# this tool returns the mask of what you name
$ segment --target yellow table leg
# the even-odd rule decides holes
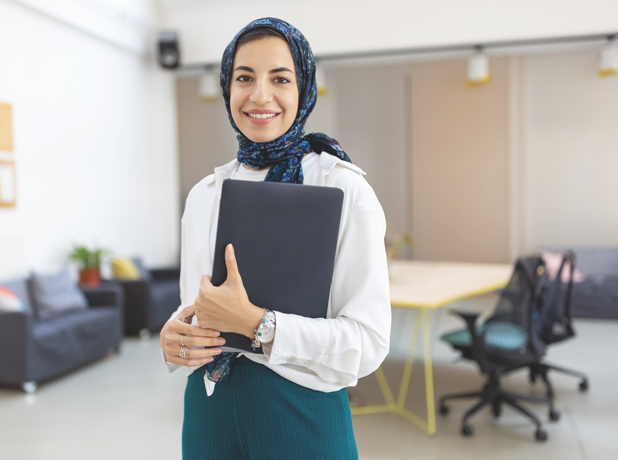
[[[423,328],[424,356],[425,364],[425,386],[426,394],[427,416],[427,431],[430,436],[434,436],[436,432],[435,410],[433,377],[432,366],[431,339],[431,331],[428,311],[424,309],[425,310],[421,310],[421,316]]]
[[[419,321],[415,321],[415,323],[412,338],[405,365],[399,392],[397,404],[397,408],[400,413],[404,406],[408,391],[415,355],[421,323]]]
[[[386,403],[385,405],[358,407],[351,407],[352,415],[367,414],[372,414],[388,412],[399,414],[433,437],[436,433],[435,411],[431,348],[431,331],[429,315],[427,309],[420,309],[421,321],[415,321],[414,331],[405,365],[398,396],[397,403],[395,403],[391,390],[381,367],[376,370],[375,375]],[[423,339],[426,400],[427,408],[427,422],[405,408],[405,403],[409,387],[418,339],[422,328]]]

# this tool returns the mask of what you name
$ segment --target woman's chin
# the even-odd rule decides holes
[[[269,142],[276,139],[282,135],[283,133],[280,134],[271,132],[266,132],[264,131],[260,132],[256,132],[256,130],[251,130],[252,132],[247,133],[243,131],[244,135],[253,142],[258,143],[264,143]]]

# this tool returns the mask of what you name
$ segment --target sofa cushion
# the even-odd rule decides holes
[[[114,279],[121,280],[136,280],[140,278],[140,274],[134,263],[130,259],[119,257],[114,257],[111,262],[112,271]]]
[[[149,272],[145,267],[141,259],[142,258],[137,257],[132,259],[131,259],[137,270],[139,274],[139,279],[141,280],[148,281],[152,280]]]
[[[83,293],[79,290],[75,282],[71,278],[67,267],[55,275],[32,274],[32,292],[38,315],[41,318],[49,317],[63,312],[74,310],[82,310],[88,308],[88,303],[86,298]]]
[[[35,321],[33,325],[31,351],[34,360],[29,364],[36,379],[45,379],[64,372],[86,363],[105,354],[109,349],[118,347],[121,339],[121,318],[119,310],[114,307],[99,307],[61,313],[48,318]]]
[[[23,303],[15,293],[7,289],[0,286],[0,311],[23,311]]]
[[[618,276],[618,248],[614,247],[560,247],[550,246],[541,248],[552,252],[562,252],[569,249],[575,253],[576,259],[576,267],[585,275],[595,275]]]
[[[0,286],[15,294],[18,297],[22,304],[23,311],[30,313],[33,313],[33,310],[30,301],[28,286],[26,279],[15,279],[17,280],[3,281],[0,282]]]

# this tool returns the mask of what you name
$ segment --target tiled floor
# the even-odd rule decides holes
[[[0,460],[22,460],[179,459],[184,375],[180,372],[167,376],[160,360],[157,341],[154,337],[151,341],[127,340],[120,355],[107,358],[62,378],[41,386],[34,396],[12,389],[0,388]],[[487,409],[474,418],[475,436],[466,440],[459,435],[459,418],[470,402],[452,403],[449,417],[438,419],[438,434],[433,440],[401,417],[388,414],[354,416],[354,426],[361,459],[479,459],[508,460],[535,458],[546,460],[618,460],[618,358],[618,321],[600,321],[580,320],[576,323],[578,336],[575,340],[552,348],[548,357],[551,361],[589,372],[591,384],[590,393],[578,393],[576,379],[557,375],[553,376],[557,392],[557,405],[563,416],[559,422],[545,424],[550,438],[544,445],[534,441],[532,424],[507,409],[499,421],[494,421]],[[475,368],[466,362],[454,363],[457,355],[438,342],[434,351],[436,395],[480,387],[482,380]],[[384,367],[395,391],[400,376],[407,336],[414,319],[411,312],[396,311],[394,315],[393,350]],[[371,375],[350,391],[352,399],[358,403],[380,403],[375,379]],[[419,361],[413,376],[408,407],[420,413],[424,412],[423,377]],[[515,391],[538,391],[541,386],[530,388],[525,374],[508,377],[507,385]],[[485,309],[494,301],[488,296],[458,306],[464,308]],[[442,318],[440,332],[459,326],[456,319],[447,315]],[[537,408],[538,413],[547,419],[543,409]]]

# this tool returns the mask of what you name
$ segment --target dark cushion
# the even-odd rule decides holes
[[[36,306],[39,318],[44,318],[68,311],[75,310],[82,310],[88,308],[88,303],[86,298],[71,278],[68,268],[65,268],[55,275],[46,275],[33,273],[31,278],[33,299]]]
[[[118,309],[114,307],[97,307],[84,310],[62,313],[46,319],[42,319],[35,322],[32,329],[32,340],[31,349],[34,362],[30,363],[34,375],[40,380],[69,370],[77,366],[88,362],[106,353],[109,349],[117,346],[121,338],[121,322]]]
[[[180,296],[179,279],[174,280],[152,282],[150,285],[150,292],[153,310],[151,313],[151,322],[150,327],[157,329],[163,326],[180,304]]]
[[[500,351],[518,351],[526,347],[528,342],[528,334],[518,325],[506,322],[494,321],[477,327],[477,334],[480,335],[484,334],[484,338],[486,346]],[[445,341],[456,347],[467,347],[472,346],[472,340],[468,329],[463,329],[442,335],[441,340]]]
[[[30,301],[28,286],[26,279],[18,279],[16,280],[4,281],[0,282],[0,286],[4,287],[15,294],[22,302],[25,312],[32,314],[33,310]]]
[[[141,259],[136,257],[137,258],[132,258],[131,260],[134,264],[139,274],[139,279],[141,280],[148,281],[152,280],[149,272],[145,267]]]

